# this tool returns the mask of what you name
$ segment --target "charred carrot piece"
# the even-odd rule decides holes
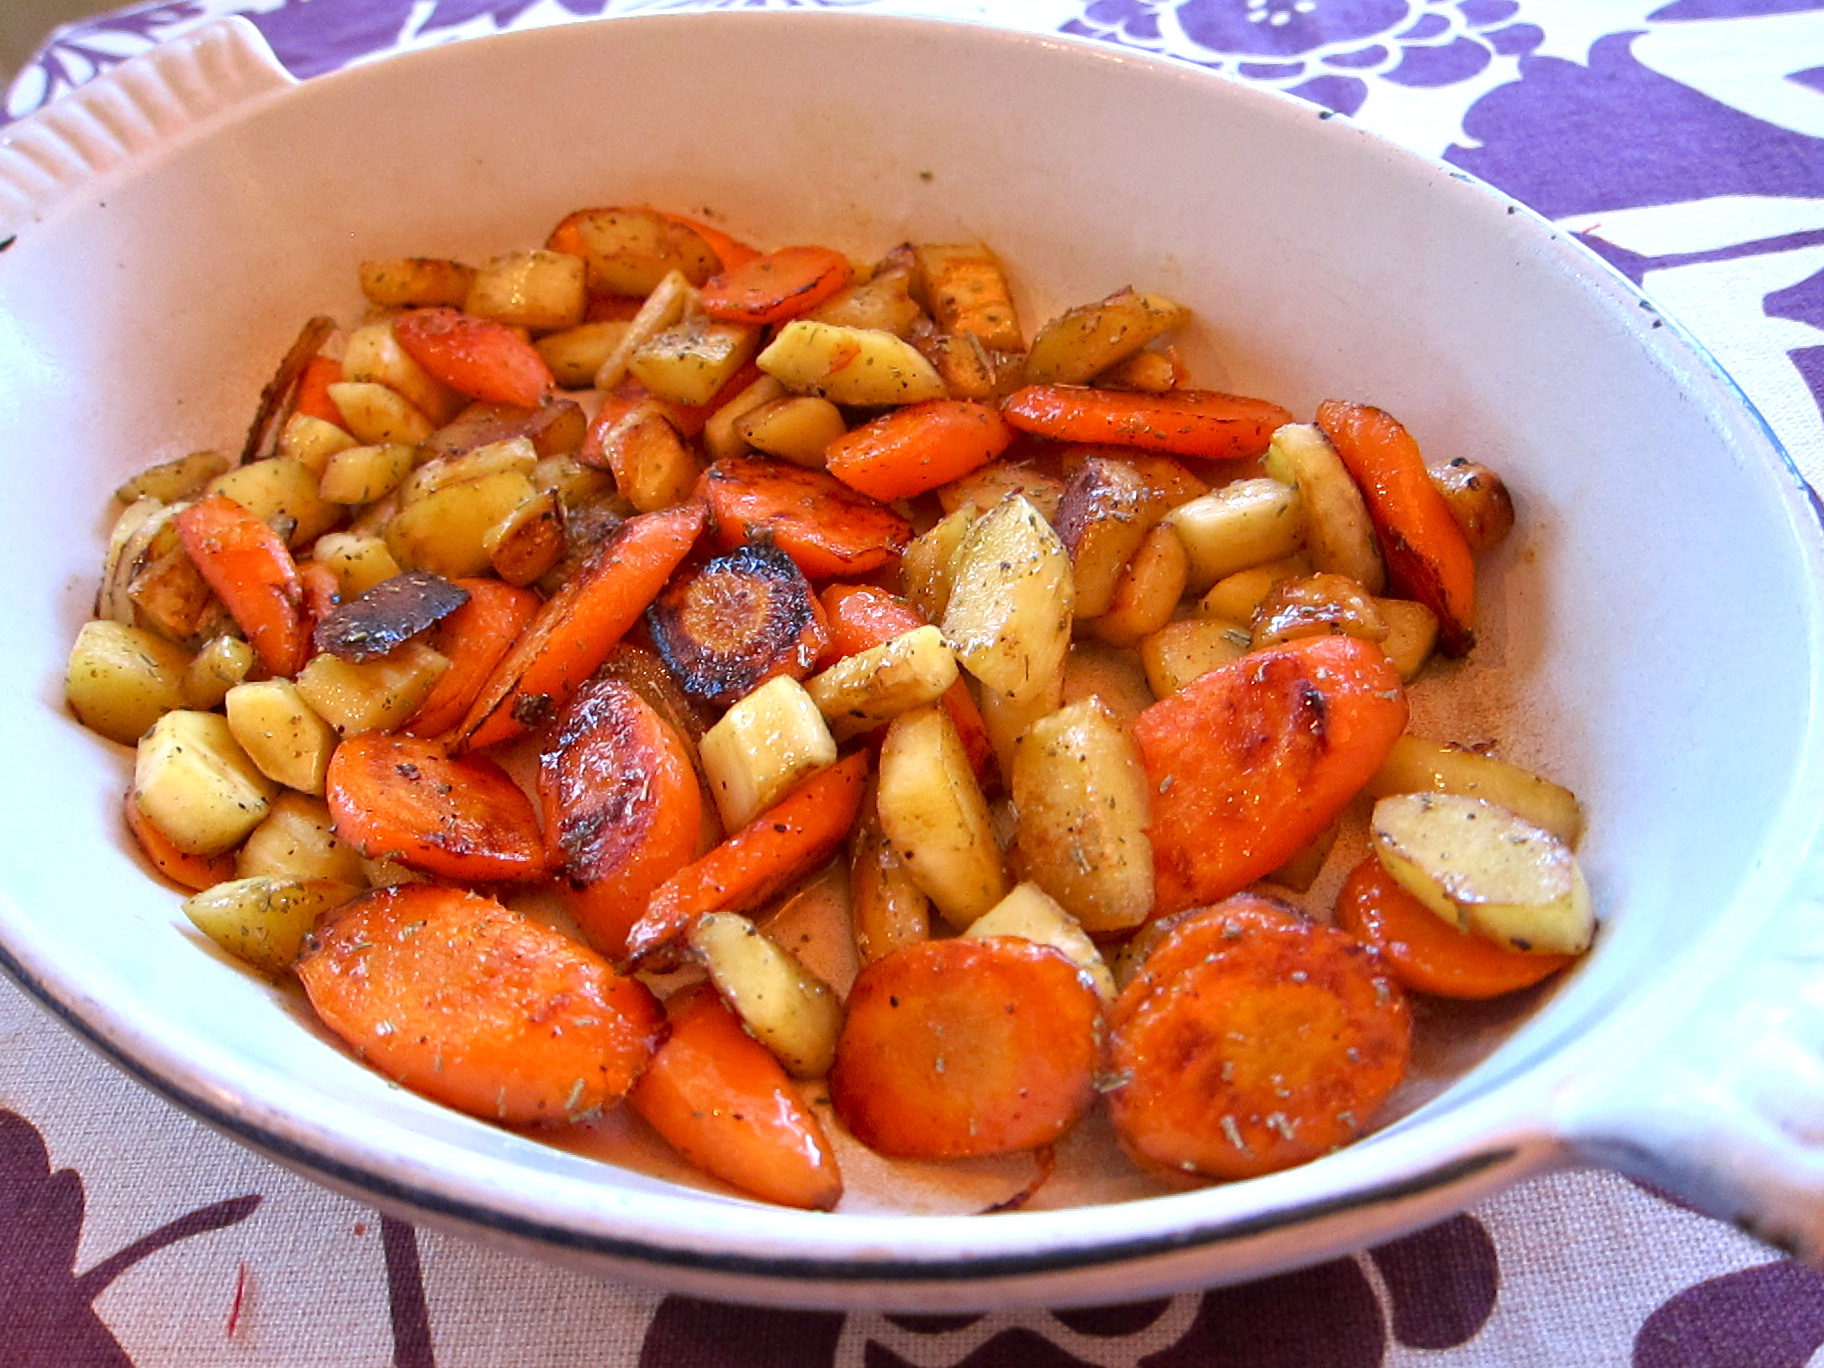
[[[629,1105],[694,1166],[753,1196],[791,1208],[833,1210],[842,1195],[842,1182],[828,1138],[779,1063],[746,1029],[708,985],[698,984],[683,990],[666,1003],[669,1035],[628,1095]]]
[[[298,568],[284,541],[258,516],[228,496],[216,492],[179,511],[174,518],[180,541],[202,576],[246,634],[263,666],[274,676],[292,676],[306,663],[310,648],[309,627],[303,611],[303,587]]]
[[[779,323],[803,314],[846,287],[852,277],[852,267],[844,254],[822,246],[790,246],[755,257],[710,279],[702,288],[700,303],[705,312],[715,319],[759,325]]]
[[[163,877],[186,889],[201,891],[236,877],[236,862],[232,851],[213,856],[204,856],[180,850],[146,817],[129,788],[124,804],[126,824],[142,852]]]
[[[662,218],[692,231],[706,242],[718,259],[723,272],[733,271],[760,256],[760,252],[723,231],[697,219],[661,210],[657,212]]]
[[[1464,656],[1474,644],[1475,570],[1473,553],[1448,504],[1431,479],[1417,443],[1399,422],[1381,409],[1331,399],[1320,404],[1316,418],[1364,496],[1384,553],[1392,592],[1426,604],[1440,619],[1440,644],[1448,655]]]
[[[643,983],[617,975],[599,955],[562,934],[488,899],[460,889],[421,883],[380,888],[354,899],[324,919],[295,968],[322,1022],[373,1067],[402,1086],[470,1115],[513,1125],[572,1122],[616,1104],[649,1061],[663,1032],[663,1010]]]
[[[451,662],[422,706],[404,729],[411,734],[426,737],[440,736],[459,724],[489,676],[536,616],[543,602],[535,592],[491,579],[460,579],[455,582],[470,598],[437,626],[431,644]]]
[[[1011,444],[1015,432],[994,408],[979,403],[939,399],[905,406],[857,427],[832,443],[826,454],[826,469],[847,485],[884,502],[925,493],[988,464]]]
[[[434,377],[459,392],[480,400],[536,409],[555,384],[545,360],[525,338],[504,324],[443,307],[409,310],[393,319],[393,332],[402,348]]]
[[[860,751],[806,778],[770,808],[660,886],[651,897],[647,909],[628,935],[628,956],[636,962],[670,946],[701,914],[711,911],[743,911],[756,907],[829,858],[841,844],[859,811],[868,768],[867,753]]]
[[[311,358],[302,371],[293,402],[293,411],[343,427],[344,420],[339,409],[329,395],[328,386],[341,381],[343,374],[341,363],[332,358],[319,355]]]
[[[688,694],[716,704],[729,705],[767,680],[782,673],[801,681],[813,671],[828,645],[828,630],[822,607],[797,564],[775,545],[744,545],[678,575],[646,612],[654,647]]]
[[[308,559],[297,566],[302,590],[303,611],[312,628],[326,619],[342,603],[340,581],[333,569],[319,561]]]
[[[370,859],[391,859],[419,871],[449,879],[481,882],[534,880],[546,873],[545,847],[538,816],[524,792],[496,763],[484,756],[451,757],[434,740],[372,732],[346,738],[333,751],[326,778],[326,798],[338,835]]]
[[[471,749],[504,740],[551,719],[595,670],[627,629],[633,625],[694,545],[705,523],[705,506],[694,502],[629,519],[604,540],[543,607],[508,654],[493,669],[452,739],[459,749]]]
[[[1002,414],[1013,427],[1040,436],[1079,443],[1104,443],[1170,454],[1216,459],[1252,459],[1265,453],[1274,430],[1292,420],[1291,412],[1269,401],[1213,391],[1186,389],[1154,394],[1066,385],[1032,385],[1018,390],[1003,403]]]
[[[775,461],[732,456],[711,464],[698,484],[698,493],[709,503],[717,545],[727,551],[764,533],[791,556],[809,578],[864,574],[896,558],[911,539],[911,525],[894,510],[825,473]]]

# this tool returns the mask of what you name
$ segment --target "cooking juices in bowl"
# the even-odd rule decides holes
[[[186,454],[123,484],[97,605],[69,660],[67,699],[87,726],[138,750],[126,821],[151,865],[189,891],[189,919],[252,971],[300,982],[317,1017],[368,1066],[445,1106],[581,1147],[632,1112],[688,1163],[751,1196],[817,1210],[842,1200],[838,1143],[907,1162],[1038,1156],[998,1209],[1042,1200],[1055,1153],[1089,1118],[1142,1173],[1171,1184],[1254,1177],[1322,1157],[1413,1102],[1590,945],[1596,918],[1574,853],[1583,814],[1567,789],[1495,757],[1492,737],[1410,726],[1414,698],[1444,717],[1478,629],[1477,556],[1505,538],[1516,515],[1499,474],[1455,452],[1429,453],[1386,411],[1337,399],[1300,418],[1271,400],[1198,387],[1177,345],[1199,323],[1167,295],[1128,288],[1033,324],[1019,317],[1007,267],[982,243],[917,242],[863,265],[819,244],[759,250],[696,218],[622,206],[570,213],[540,245],[476,264],[421,256],[360,263],[367,316],[351,328],[311,318],[267,389],[240,451]]]

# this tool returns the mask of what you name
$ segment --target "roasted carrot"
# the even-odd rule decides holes
[[[302,370],[293,400],[292,411],[342,427],[345,423],[340,410],[328,394],[328,386],[341,380],[343,376],[341,363],[332,358],[319,355],[310,359]]]
[[[779,323],[803,314],[846,287],[852,277],[852,267],[844,254],[822,246],[790,246],[757,256],[708,280],[701,291],[700,302],[705,313],[718,320],[763,325]]]
[[[422,706],[404,729],[411,734],[424,737],[440,736],[460,723],[489,676],[536,616],[543,602],[535,592],[491,579],[460,579],[455,582],[470,598],[437,626],[430,643],[451,662]]]
[[[1292,419],[1291,412],[1269,401],[1213,391],[1186,389],[1157,394],[1099,389],[1072,385],[1031,385],[1017,391],[1003,403],[1002,414],[1012,426],[1033,434],[1066,441],[1136,447],[1144,450],[1214,459],[1250,459],[1266,453],[1272,432]]]
[[[896,949],[862,969],[851,991],[829,1085],[837,1115],[862,1143],[887,1156],[931,1160],[1014,1152],[1049,1144],[1064,1134],[1090,1106],[1103,1060],[1102,1011],[1095,991],[1067,958],[1056,950],[1014,936],[923,941]]]
[[[481,400],[532,408],[538,407],[555,383],[543,358],[524,337],[504,324],[443,307],[408,310],[393,319],[393,332],[401,347],[432,376],[461,393]]]
[[[828,1138],[781,1065],[747,1030],[707,984],[684,989],[666,1003],[669,1035],[628,1095],[629,1105],[694,1166],[753,1196],[795,1209],[832,1210],[842,1195],[842,1182]]]
[[[1204,674],[1177,693],[1143,710],[1132,727],[1153,792],[1152,838],[1156,873],[1156,915],[1224,898],[1281,866],[1331,823],[1383,761],[1405,726],[1409,708],[1397,674],[1379,647],[1346,635],[1299,639],[1253,653]]]
[[[1475,570],[1473,553],[1448,504],[1432,480],[1416,441],[1398,421],[1381,409],[1333,400],[1320,403],[1316,418],[1363,495],[1383,550],[1392,593],[1423,603],[1439,616],[1439,641],[1446,654],[1464,656],[1474,644]]]
[[[1137,1164],[1161,1175],[1237,1179],[1268,1173],[1307,1161],[1358,1137],[1403,1073],[1410,1048],[1411,1012],[1378,955],[1355,939],[1260,898],[1245,895],[1187,916],[1171,929],[1118,999],[1111,1020],[1111,1076],[1124,1081],[1108,1095],[1117,1135]]]
[[[561,934],[482,896],[434,884],[405,884],[374,890],[353,900],[326,917],[295,967],[313,1006],[326,1025],[383,1075],[427,1097],[472,1115],[511,1125],[574,1121],[616,1103],[650,1059],[663,1029],[663,1011],[643,983],[618,976],[599,955]]]
[[[733,271],[761,255],[758,250],[715,227],[692,217],[659,210],[659,216],[693,232],[707,243],[716,256],[723,272]]]
[[[483,756],[449,757],[437,741],[369,731],[343,740],[332,754],[326,779],[326,798],[338,836],[370,859],[388,859],[439,877],[483,882],[538,879],[546,872],[545,846],[537,814],[525,794],[497,764]]]
[[[628,957],[637,962],[671,946],[706,911],[749,911],[828,859],[842,843],[859,811],[868,769],[868,754],[859,751],[807,777],[770,808],[660,886],[628,936]]]
[[[302,597],[302,609],[314,635],[314,627],[326,619],[342,603],[340,579],[330,566],[314,559],[307,559],[298,566]]]
[[[510,652],[494,667],[453,737],[458,748],[473,748],[504,740],[551,719],[594,671],[625,631],[634,624],[693,546],[704,525],[705,508],[694,502],[629,519],[605,539],[542,608]]]
[[[746,545],[680,572],[647,610],[647,624],[659,654],[688,694],[712,703],[730,705],[776,674],[802,680],[811,673],[828,646],[828,627],[822,607],[796,563],[785,552],[770,544]]]
[[[695,857],[703,809],[702,795],[686,741],[627,682],[598,675],[583,685],[561,715],[550,742],[541,753],[539,785],[550,862],[561,872],[567,905],[590,943],[615,958],[625,954],[627,932],[644,911],[651,893]]]
[[[145,856],[162,876],[186,889],[201,891],[236,877],[236,860],[232,851],[213,856],[203,856],[181,850],[153,824],[140,809],[133,792],[129,788],[124,804],[126,825]]]
[[[1409,892],[1371,855],[1350,871],[1337,895],[1336,918],[1339,927],[1380,951],[1391,974],[1410,990],[1464,1000],[1490,998],[1534,985],[1576,961],[1576,956],[1519,952],[1486,937],[1458,929],[1433,912]]]
[[[710,507],[716,541],[726,550],[764,533],[771,536],[810,578],[863,574],[889,562],[902,551],[912,536],[909,523],[894,510],[825,473],[765,459],[733,456],[716,462],[704,473],[697,490]]]
[[[1005,450],[1013,439],[1013,429],[989,405],[939,398],[899,408],[853,429],[832,443],[826,453],[826,469],[844,483],[883,502],[919,495],[986,465]]]
[[[719,265],[717,253],[695,223],[645,207],[621,207],[579,209],[566,216],[547,237],[546,248],[582,257],[585,263],[588,290],[595,295],[645,296],[673,269],[683,274],[692,285],[702,286]]]
[[[174,519],[181,543],[205,580],[243,630],[263,666],[274,676],[293,676],[304,664],[310,651],[309,626],[303,611],[303,588],[296,563],[284,541],[258,516],[228,496],[215,492],[179,511]]]

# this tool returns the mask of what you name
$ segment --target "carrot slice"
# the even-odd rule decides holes
[[[296,563],[284,541],[258,516],[228,496],[215,492],[181,510],[173,517],[180,541],[204,579],[240,625],[264,667],[274,676],[293,676],[304,664],[310,652],[309,626],[303,611],[303,588]]]
[[[627,1097],[632,1108],[696,1167],[753,1196],[791,1208],[833,1210],[842,1195],[842,1182],[829,1140],[782,1067],[708,986],[700,983],[682,991],[666,1003],[670,1034]]]
[[[775,545],[744,545],[679,574],[647,611],[647,624],[657,651],[688,694],[716,704],[730,705],[767,680],[782,673],[800,681],[810,674],[829,643],[824,610],[795,562]]]
[[[774,805],[660,886],[653,894],[643,915],[628,934],[629,957],[637,962],[671,946],[704,913],[711,911],[744,911],[756,907],[828,859],[840,845],[859,813],[868,767],[867,752],[857,752],[805,778]]]
[[[562,870],[567,905],[592,945],[614,957],[625,953],[627,931],[645,910],[652,891],[690,862],[696,852],[703,811],[702,796],[686,742],[629,683],[598,675],[583,686],[562,714],[551,743],[541,752],[539,786],[551,863]]]
[[[1440,643],[1447,655],[1462,656],[1474,646],[1475,570],[1473,553],[1446,500],[1433,483],[1417,443],[1399,422],[1381,409],[1331,399],[1319,405],[1316,419],[1362,492],[1384,553],[1392,593],[1426,604],[1440,619]]]
[[[1032,385],[1018,390],[1003,403],[1002,414],[1012,426],[1033,434],[1072,442],[1109,444],[1209,459],[1250,459],[1266,453],[1272,432],[1292,419],[1291,412],[1269,401],[1213,391],[1186,389],[1154,394],[1066,385]]]
[[[1261,898],[1243,896],[1193,914],[1174,926],[1118,1000],[1112,1021],[1111,1074],[1125,1081],[1110,1093],[1111,1115],[1124,1147],[1141,1166],[1162,1175],[1200,1174],[1225,1180],[1256,1176],[1308,1161],[1356,1138],[1403,1074],[1410,1048],[1411,1016],[1403,996],[1375,952],[1342,932],[1311,921]]]
[[[415,1092],[474,1116],[516,1125],[573,1121],[617,1103],[650,1059],[662,1032],[663,1012],[643,983],[618,976],[598,954],[548,927],[467,891],[428,884],[403,884],[370,891],[334,911],[317,929],[295,968],[317,1013],[328,1027],[381,1073]]]
[[[832,443],[826,453],[826,469],[844,483],[883,502],[919,495],[986,465],[1010,446],[1015,432],[994,408],[974,402],[938,399],[904,406],[854,429]]]
[[[1391,974],[1410,990],[1465,1000],[1491,998],[1531,986],[1576,962],[1577,956],[1524,953],[1449,924],[1412,895],[1371,855],[1350,871],[1337,895],[1336,916],[1338,926],[1380,951]]]
[[[314,642],[315,626],[325,620],[342,603],[340,579],[331,567],[313,559],[307,559],[298,566],[302,595],[302,610],[311,630]]]
[[[844,1124],[867,1146],[893,1158],[941,1159],[1012,1152],[1047,1145],[1067,1132],[1092,1102],[1103,1056],[1102,1014],[1098,997],[1071,961],[1054,949],[1012,936],[926,941],[900,947],[863,969],[851,991],[830,1083],[831,1100]]]
[[[1248,655],[1200,676],[1184,689],[1142,711],[1132,727],[1153,792],[1151,838],[1154,847],[1157,915],[1226,897],[1283,864],[1332,823],[1381,763],[1407,723],[1408,707],[1397,673],[1378,646],[1347,636],[1303,638]]]
[[[497,321],[472,316],[444,306],[406,311],[393,319],[393,332],[401,347],[432,376],[461,393],[485,401],[537,408],[555,384],[544,358],[519,333]]]
[[[708,280],[701,290],[700,303],[705,313],[718,320],[763,325],[779,323],[803,314],[846,287],[852,277],[852,267],[844,254],[822,246],[790,246],[757,256]]]
[[[733,271],[760,256],[760,252],[719,229],[694,218],[661,210],[655,210],[662,218],[692,231],[706,242],[718,259],[723,272]]]
[[[632,627],[697,540],[706,519],[703,505],[694,502],[631,518],[605,539],[543,607],[510,652],[495,666],[453,737],[457,749],[471,749],[506,739],[550,719],[597,668],[627,629]]]
[[[343,371],[340,362],[332,358],[319,355],[310,359],[302,370],[293,401],[293,411],[342,427],[346,424],[338,407],[328,394],[328,386],[343,380]]]
[[[911,539],[911,525],[892,509],[823,472],[774,461],[745,457],[728,457],[709,466],[697,489],[710,506],[716,540],[725,551],[764,532],[792,557],[809,578],[863,574],[895,559]]]
[[[497,764],[484,756],[449,757],[438,743],[415,737],[372,732],[346,738],[333,751],[326,776],[326,797],[338,835],[370,859],[389,859],[427,873],[459,881],[536,880],[546,872],[545,848],[537,814],[524,793]]]
[[[125,822],[142,852],[162,876],[186,889],[201,891],[236,877],[236,860],[232,851],[213,856],[204,856],[181,850],[153,824],[140,809],[130,788],[124,802]]]
[[[451,662],[420,709],[404,729],[413,736],[438,737],[460,723],[488,677],[536,616],[543,602],[535,592],[491,579],[459,579],[453,583],[467,592],[470,598],[439,624],[431,640],[433,646]]]

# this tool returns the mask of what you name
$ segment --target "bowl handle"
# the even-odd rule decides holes
[[[0,130],[0,251],[12,245],[72,194],[99,181],[115,168],[183,137],[198,126],[256,98],[295,85],[252,22],[237,16],[208,23],[115,67],[17,123]]]

